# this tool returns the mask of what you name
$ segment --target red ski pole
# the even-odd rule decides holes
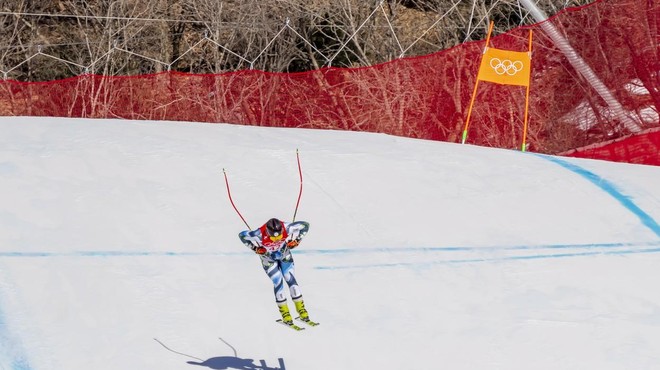
[[[297,148],[296,153],[298,166],[300,178],[300,189],[295,209],[292,222],[295,221],[296,216],[303,188],[303,179],[300,162],[298,149]]]
[[[251,230],[252,230],[241,214],[238,210],[233,201],[230,192],[230,188],[228,182],[228,180],[225,169],[223,167],[223,172],[225,179],[228,195],[230,201],[233,207],[239,216],[246,225],[250,231]]]

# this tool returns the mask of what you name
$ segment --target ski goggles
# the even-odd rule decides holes
[[[272,242],[276,242],[281,240],[283,237],[283,235],[281,234],[280,234],[273,236],[269,236],[269,237]]]

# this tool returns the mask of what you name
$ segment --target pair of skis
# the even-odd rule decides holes
[[[304,327],[297,325],[293,322],[289,323],[284,322],[282,319],[278,319],[275,321],[296,331],[301,331],[305,329]],[[317,322],[315,322],[309,319],[305,319],[298,317],[297,316],[295,320],[305,324],[311,327],[317,326],[320,324]]]

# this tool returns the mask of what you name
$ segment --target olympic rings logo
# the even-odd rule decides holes
[[[518,60],[514,61],[508,60],[509,59],[501,60],[498,58],[491,58],[490,63],[491,69],[492,67],[496,74],[501,75],[508,74],[506,75],[513,76],[522,71],[524,66],[523,62]]]

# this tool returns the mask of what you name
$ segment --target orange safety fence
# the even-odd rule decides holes
[[[271,73],[253,70],[201,75],[173,72],[136,76],[106,76],[89,74],[62,80],[43,82],[0,81],[0,116],[50,116],[217,122],[247,125],[366,131],[433,140],[460,142],[485,42],[466,43],[428,56],[397,59],[387,63],[363,68],[328,68],[302,73]],[[586,6],[566,10],[549,19],[622,106],[640,131],[659,126],[658,111],[660,107],[660,2],[644,0],[601,0]],[[533,32],[527,137],[528,151],[556,154],[630,135],[632,130],[617,119],[606,102],[575,69],[539,23],[491,37],[490,43],[493,48],[527,52],[530,28]],[[476,93],[467,144],[517,149],[522,141],[526,91],[516,86],[482,84]],[[657,164],[659,146],[656,133],[648,134],[644,144],[636,144],[643,154],[625,150],[603,151],[583,150],[580,155],[599,155],[608,159],[639,163]]]

